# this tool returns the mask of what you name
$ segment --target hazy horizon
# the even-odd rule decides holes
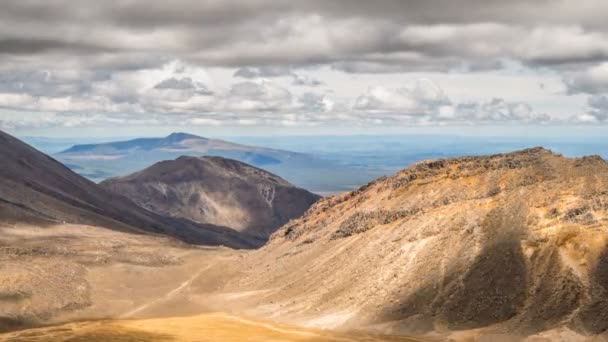
[[[248,162],[279,175],[296,185],[323,195],[334,194],[352,190],[380,177],[390,175],[413,164],[422,160],[476,155],[486,155],[509,152],[537,146],[541,146],[569,157],[579,157],[587,155],[599,155],[604,158],[608,158],[608,141],[600,136],[478,136],[451,134],[419,134],[404,135],[351,135],[331,136],[327,135],[305,136],[218,136],[208,135],[207,138],[219,138],[229,142],[242,144],[256,148],[269,148],[289,152],[303,153],[313,158],[303,163],[297,163],[290,166],[287,158],[277,165],[257,164],[245,155],[241,155],[226,151],[211,152],[212,155],[218,155]],[[108,143],[120,141],[131,141],[142,136],[118,138],[106,137],[72,138],[21,137],[27,142],[44,152],[53,155],[81,175],[97,182],[112,177],[126,175],[165,159],[174,159],[181,155],[199,156],[207,154],[191,150],[178,151],[168,154],[158,150],[152,155],[144,150],[131,152],[124,151],[119,154],[127,157],[114,161],[110,160],[100,163],[94,160],[87,161],[86,153],[75,159],[65,159],[62,153],[75,145]],[[162,138],[167,135],[160,134],[148,137]],[[135,164],[129,161],[133,158],[141,161]]]

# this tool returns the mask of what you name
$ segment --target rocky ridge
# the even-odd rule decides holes
[[[258,303],[272,301],[282,317],[305,324],[344,328],[364,326],[389,332],[401,332],[445,337],[474,332],[478,334],[515,334],[523,337],[566,330],[578,336],[603,334],[608,328],[608,218],[608,164],[598,156],[569,159],[542,148],[531,149],[485,157],[468,157],[420,162],[392,176],[377,180],[353,192],[320,200],[301,218],[292,221],[272,236],[268,245],[250,256],[249,262],[267,264],[265,276],[252,275],[237,282],[239,286],[263,287],[283,283],[281,289],[251,302]],[[269,307],[262,305],[259,310],[264,313]]]

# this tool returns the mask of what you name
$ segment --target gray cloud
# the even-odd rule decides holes
[[[324,83],[316,78],[304,75],[293,74],[293,78],[292,85],[298,86],[315,87],[322,86]]]
[[[221,108],[226,111],[252,111],[271,112],[290,109],[292,101],[292,94],[286,89],[274,83],[266,81],[258,82],[253,82],[247,81],[233,84],[226,97],[224,106]]]
[[[520,123],[547,123],[556,121],[545,113],[538,113],[528,104],[524,102],[513,102],[500,98],[495,98],[485,101],[473,101],[458,103],[453,103],[440,87],[428,80],[422,79],[417,82],[412,87],[396,89],[389,89],[382,87],[371,88],[364,94],[360,96],[354,101],[353,110],[360,111],[359,116],[362,118],[379,120],[381,122],[397,122],[404,121],[414,123],[499,123],[503,122]]]
[[[523,1],[471,0],[457,1],[403,1],[393,0],[375,1],[315,0],[304,2],[256,0],[207,1],[179,0],[171,3],[159,0],[118,2],[80,1],[76,2],[61,0],[39,2],[8,0],[0,3],[0,19],[3,23],[3,30],[0,34],[0,51],[6,55],[63,54],[88,56],[101,53],[119,56],[151,56],[177,58],[208,65],[247,66],[269,66],[288,62],[296,66],[335,63],[336,67],[351,72],[362,70],[376,72],[400,70],[444,70],[464,63],[473,66],[498,67],[496,59],[510,58],[534,65],[556,66],[591,62],[608,58],[608,27],[602,14],[608,10],[608,4],[602,1],[583,0],[575,6],[559,0]],[[248,70],[237,72],[244,77],[277,73],[272,70]]]
[[[155,85],[154,88],[159,89],[179,89],[183,90],[186,89],[195,89],[192,79],[188,77],[179,79],[174,77],[166,79]]]
[[[111,50],[111,48],[106,48],[83,42],[71,42],[63,40],[39,38],[28,38],[28,39],[8,37],[0,39],[0,53],[13,54],[32,54],[57,51],[72,52],[92,52],[104,50],[104,49]]]
[[[301,107],[304,112],[311,112],[315,113],[324,112],[328,112],[334,110],[334,103],[323,95],[317,93],[307,92],[298,97],[298,103],[303,107]]]
[[[242,67],[236,70],[232,76],[249,79],[268,78],[289,77],[293,78],[292,85],[296,86],[317,87],[323,85],[323,82],[313,77],[299,74],[294,71],[294,67],[290,66],[277,65],[275,66],[247,67]]]
[[[259,78],[269,78],[289,76],[295,75],[294,74],[291,67],[278,65],[276,66],[247,67],[242,67],[235,71],[234,76],[244,78],[250,79]]]
[[[460,121],[477,122],[503,122],[544,123],[551,122],[552,118],[546,114],[536,113],[529,104],[521,102],[508,102],[501,98],[494,98],[488,101],[460,103],[455,107],[452,116],[447,118]]]
[[[104,75],[90,73],[55,72],[35,70],[17,70],[0,72],[0,93],[28,94],[34,96],[41,96],[56,97],[87,93],[91,90],[91,82],[97,80],[104,79]]]
[[[153,87],[156,89],[163,89],[186,90],[193,90],[197,93],[203,95],[213,95],[213,92],[208,90],[206,86],[202,83],[193,81],[191,77],[185,77],[181,78],[171,77],[160,82]]]
[[[567,88],[567,92],[570,94],[577,94],[581,93],[594,94],[604,93],[608,92],[608,63],[601,63],[603,64],[596,65],[589,68],[587,70],[569,73],[564,78],[564,82]]]
[[[396,123],[413,124],[522,122],[543,122],[550,121],[548,117],[536,113],[530,105],[522,102],[511,102],[501,99],[476,102],[454,103],[438,85],[427,79],[420,79],[411,85],[395,89],[382,86],[371,87],[362,94],[355,94],[350,98],[334,98],[331,91],[306,92],[297,95],[275,82],[263,79],[233,83],[229,88],[212,92],[206,87],[204,78],[184,77],[183,74],[200,75],[200,70],[178,63],[162,67],[168,76],[151,80],[149,74],[136,71],[125,71],[106,77],[90,75],[90,88],[85,92],[72,91],[70,87],[61,88],[54,93],[33,88],[24,93],[19,89],[0,89],[0,108],[18,110],[13,113],[0,110],[1,126],[5,128],[42,127],[70,127],[94,125],[127,124],[165,125],[173,123],[214,126],[221,125],[294,125],[307,126],[327,123],[384,125]],[[54,74],[41,72],[32,74],[28,79],[33,85],[39,83],[49,87],[61,84],[57,80],[76,87],[77,74]],[[596,107],[600,108],[604,102],[598,101]],[[5,84],[12,84],[7,77]]]
[[[588,102],[589,110],[585,115],[579,116],[579,120],[587,122],[608,122],[608,97],[605,95],[594,95],[589,97]]]
[[[333,99],[322,78],[310,70],[327,70],[358,74],[422,72],[477,72],[503,68],[506,62],[541,69],[548,68],[561,74],[569,94],[595,94],[589,101],[587,119],[604,121],[605,106],[601,99],[608,89],[608,45],[608,23],[605,19],[608,3],[597,0],[579,0],[576,6],[563,0],[515,1],[489,0],[379,0],[374,2],[353,0],[312,0],[304,2],[281,0],[241,0],[207,1],[183,0],[79,1],[59,0],[39,1],[5,0],[0,5],[0,108],[57,113],[44,122],[63,120],[74,125],[102,120],[97,116],[87,122],[85,112],[107,113],[114,120],[128,120],[125,116],[166,113],[202,124],[270,122],[321,122],[335,119],[374,123],[404,120],[427,122],[507,121],[544,122],[549,118],[524,103],[503,100],[504,94],[496,94],[495,100],[455,103],[439,88],[425,81],[409,88],[372,87],[362,94],[353,94],[348,98]],[[215,66],[235,68],[233,83],[218,89],[204,75],[204,68]],[[183,63],[166,70],[175,59]],[[286,88],[268,80],[290,84]]]
[[[430,115],[440,108],[440,106],[452,104],[449,99],[442,89],[430,81],[422,79],[417,81],[413,87],[396,89],[389,89],[379,86],[368,89],[366,93],[358,97],[354,103],[354,109],[359,110],[381,112],[392,112],[410,115]]]

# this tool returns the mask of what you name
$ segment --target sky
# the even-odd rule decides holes
[[[246,135],[385,134],[435,132],[463,132],[467,134],[518,132],[548,132],[555,135],[576,132],[602,134],[608,123],[608,2],[600,0],[557,1],[437,0],[317,0],[297,1],[275,0],[162,0],[77,1],[59,0],[3,0],[0,6],[0,129],[20,135],[57,136],[150,136],[181,130],[209,135]]]

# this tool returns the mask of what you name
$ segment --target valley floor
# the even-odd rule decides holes
[[[391,341],[409,342],[418,341],[406,337],[371,335],[364,333],[336,333],[322,330],[308,329],[256,320],[242,318],[237,316],[219,313],[212,313],[185,317],[180,317],[132,320],[97,321],[70,323],[57,326],[31,329],[0,335],[0,339],[9,342],[66,341],[74,342],[79,341],[95,342],[100,341],[132,342],[139,341],[156,341],[160,342],[179,341],[187,342],[236,341],[271,341],[350,342],[387,342]]]
[[[340,333],[242,317],[241,299],[257,291],[224,292],[225,284],[244,272],[239,262],[246,253],[225,248],[197,248],[160,237],[141,236],[111,231],[90,226],[64,225],[45,227],[22,225],[0,225],[0,341],[258,341],[416,341],[406,337],[372,335],[365,333]],[[217,313],[227,310],[233,313]]]
[[[405,336],[385,335],[399,333],[388,329],[359,325],[349,326],[346,331],[336,331],[350,315],[335,307],[316,309],[303,290],[277,286],[278,275],[267,270],[273,259],[256,258],[257,251],[237,251],[226,248],[207,248],[195,247],[162,237],[134,235],[89,226],[59,225],[51,227],[0,225],[0,341],[92,341],[265,341],[371,341],[420,341]],[[527,341],[568,341],[591,340],[562,329],[528,337]],[[424,335],[423,341],[484,341],[475,330],[441,335]],[[487,341],[512,341],[494,336]]]

